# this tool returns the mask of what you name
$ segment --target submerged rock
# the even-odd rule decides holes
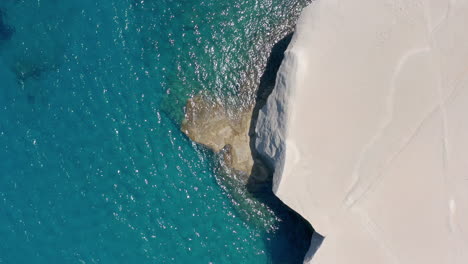
[[[180,129],[192,140],[207,147],[217,153],[221,153],[225,163],[228,167],[250,176],[254,162],[251,153],[249,131],[252,114],[252,108],[237,110],[235,114],[230,115],[229,110],[219,102],[213,101],[204,96],[198,95],[188,100],[186,106],[186,113]]]

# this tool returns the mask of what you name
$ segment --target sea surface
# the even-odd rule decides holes
[[[301,218],[280,203],[272,194],[252,195],[244,188],[224,182],[229,176],[220,168],[217,157],[208,150],[190,141],[179,129],[186,99],[201,92],[210,94],[224,102],[244,107],[253,103],[257,87],[273,45],[291,31],[301,9],[308,3],[304,0],[51,0],[0,0],[0,263],[300,263],[308,247],[311,229]]]

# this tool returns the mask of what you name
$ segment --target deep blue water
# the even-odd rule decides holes
[[[216,0],[67,0],[0,0],[0,263],[300,263],[309,243],[310,230],[296,215],[268,196],[261,202],[240,187],[234,190],[224,183],[214,155],[191,141],[180,132],[179,127],[186,99],[201,91],[216,95],[221,100],[242,106],[252,102],[257,84],[262,73],[272,45],[287,33],[306,1],[298,0],[250,0],[238,1]]]

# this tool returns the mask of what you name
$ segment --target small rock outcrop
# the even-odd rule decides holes
[[[250,138],[248,134],[252,115],[252,108],[243,109],[234,115],[229,115],[228,109],[220,103],[212,100],[205,96],[197,95],[187,101],[185,118],[182,123],[181,130],[192,140],[207,147],[217,153],[221,153],[227,166],[246,175],[250,175],[254,163],[251,152],[250,145]]]

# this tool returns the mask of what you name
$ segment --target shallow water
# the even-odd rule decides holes
[[[253,104],[255,91],[272,45],[288,32],[305,2],[301,0],[219,1],[186,0],[168,1],[155,0],[75,1],[43,0],[0,0],[0,263],[188,263],[300,263],[309,243],[310,229],[303,221],[268,194],[258,197],[249,193],[243,188],[227,183],[212,153],[191,142],[178,130],[186,99],[202,91],[215,95],[219,100],[240,106]]]

